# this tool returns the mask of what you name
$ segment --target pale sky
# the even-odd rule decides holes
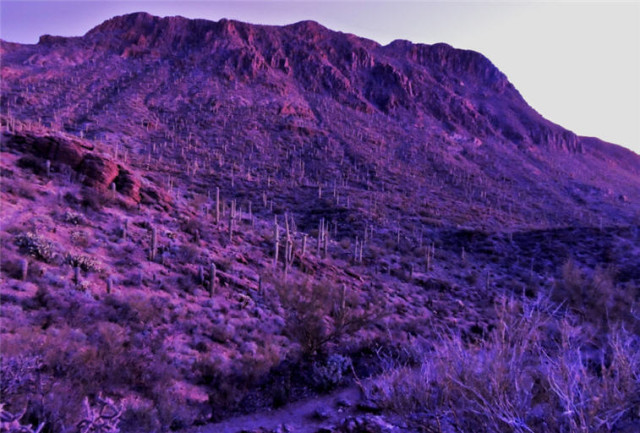
[[[35,43],[41,34],[78,36],[110,17],[136,11],[144,11],[161,16],[174,15],[215,20],[230,18],[254,23],[282,25],[309,19],[317,21],[330,29],[352,33],[386,44],[395,39],[403,39],[423,43],[445,42],[455,47],[480,51],[503,71],[531,106],[547,118],[581,135],[594,136],[628,147],[640,154],[640,2],[636,0],[623,2],[565,1],[561,2],[523,1],[439,1],[323,1],[319,0],[257,1],[116,1],[0,0],[0,38],[11,42]]]

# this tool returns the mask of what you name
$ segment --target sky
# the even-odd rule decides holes
[[[472,49],[485,55],[505,74],[531,106],[548,119],[584,136],[594,136],[630,148],[640,155],[640,1],[611,2],[579,1],[376,1],[354,0],[330,1],[317,0],[137,1],[82,0],[77,1],[41,0],[0,0],[0,38],[11,42],[36,43],[41,34],[78,36],[112,16],[141,11],[161,16],[175,15],[216,20],[227,18],[260,24],[282,25],[309,19],[314,20],[331,29],[351,33],[386,44],[396,39],[405,39],[417,43],[445,42],[457,48]]]

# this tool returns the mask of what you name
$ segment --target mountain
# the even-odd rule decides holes
[[[295,175],[299,180],[288,189],[292,197],[301,195],[300,185],[343,183],[358,195],[366,183],[383,195],[385,200],[403,208],[402,196],[421,207],[405,210],[417,217],[420,212],[449,225],[496,227],[554,226],[571,224],[620,223],[633,221],[638,208],[639,157],[630,151],[592,138],[584,138],[546,120],[529,107],[506,77],[482,55],[441,44],[430,46],[397,40],[386,46],[348,34],[331,31],[311,21],[280,27],[259,26],[228,20],[213,22],[176,17],[162,18],[141,13],[112,18],[79,38],[42,37],[37,45],[3,44],[3,103],[17,119],[39,119],[42,124],[140,155],[152,142],[169,144],[156,157],[168,158],[176,164],[224,155],[226,167],[236,165],[239,174],[251,173],[254,179]],[[202,155],[176,156],[186,144]],[[304,167],[304,177],[294,167]]]
[[[339,386],[351,376],[373,377],[391,365],[413,365],[416,344],[429,354],[442,330],[455,330],[469,345],[490,334],[505,318],[494,313],[504,295],[549,296],[601,330],[601,321],[620,320],[631,330],[640,284],[640,155],[593,137],[582,137],[546,119],[529,106],[508,79],[482,54],[441,44],[427,45],[398,40],[385,46],[308,21],[277,27],[223,20],[216,22],[136,13],[109,19],[80,37],[42,36],[36,45],[1,42],[2,210],[1,330],[6,396],[11,412],[27,407],[23,420],[47,422],[55,432],[78,422],[86,395],[93,404],[114,411],[113,400],[127,409],[120,415],[124,431],[176,429],[288,403]]]

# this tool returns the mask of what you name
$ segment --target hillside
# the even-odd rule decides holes
[[[403,411],[376,395],[371,384],[400,369],[423,365],[446,335],[456,335],[461,345],[484,344],[505,322],[505,298],[518,298],[518,315],[544,298],[578,321],[587,341],[576,349],[611,353],[610,337],[622,326],[637,344],[640,285],[640,155],[591,137],[580,137],[540,116],[496,67],[481,54],[440,44],[424,45],[397,40],[386,46],[307,21],[282,27],[254,25],[228,20],[214,22],[136,13],[109,19],[81,37],[42,36],[36,45],[1,43],[2,209],[1,307],[2,401],[11,414],[26,409],[21,422],[56,432],[77,424],[84,413],[83,398],[98,408],[102,394],[124,411],[119,415],[121,431],[156,431],[209,423],[288,404],[356,383],[385,421],[363,418],[375,427],[348,427],[348,420],[323,427],[333,431],[434,431],[434,419],[403,417]],[[563,402],[550,399],[542,414],[522,422],[539,431],[580,431],[550,421]],[[640,417],[636,406],[625,407],[615,425],[623,433]],[[488,431],[520,431],[496,414],[495,426],[481,421]],[[448,431],[467,431],[466,418],[447,418]],[[624,398],[640,401],[640,379],[636,376]],[[557,335],[545,328],[547,353]],[[420,408],[430,416],[438,410]]]

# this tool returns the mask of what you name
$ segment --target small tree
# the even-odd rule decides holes
[[[285,282],[276,287],[281,304],[286,313],[285,334],[299,343],[305,355],[314,355],[325,351],[328,342],[338,342],[344,335],[351,335],[363,328],[381,319],[385,314],[383,307],[379,304],[366,303],[363,309],[356,308],[364,303],[355,292],[348,291],[346,286],[337,287],[327,282],[312,283],[308,280],[303,282]]]

